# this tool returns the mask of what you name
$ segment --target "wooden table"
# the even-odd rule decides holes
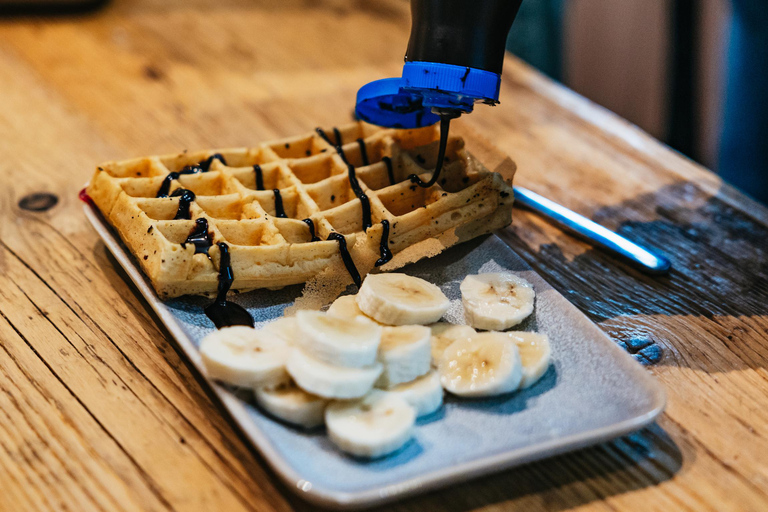
[[[195,148],[239,146],[349,120],[357,87],[371,80],[399,74],[409,26],[407,5],[399,0],[349,3],[340,1],[138,0],[114,2],[101,12],[77,18],[0,20],[0,166],[2,177],[0,251],[0,510],[281,510],[310,508],[284,487],[227,422],[85,220],[76,194],[99,161]],[[721,183],[718,178],[619,119],[509,58],[506,62],[499,108],[481,107],[464,121],[517,160],[518,182],[671,257],[675,268],[667,278],[648,278],[521,210],[506,237],[537,271],[611,335],[647,362],[661,360],[648,368],[668,389],[668,409],[657,425],[619,440],[402,502],[399,510],[765,510],[768,506],[768,300],[768,212]],[[19,208],[21,198],[40,191],[57,195],[59,204],[38,212]],[[25,205],[45,209],[46,199],[38,197]]]

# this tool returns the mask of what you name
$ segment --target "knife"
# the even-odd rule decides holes
[[[566,230],[625,259],[631,265],[648,274],[655,275],[667,274],[671,267],[670,261],[666,258],[657,254],[594,222],[587,218],[528,189],[514,186],[516,205],[522,205],[545,217]]]

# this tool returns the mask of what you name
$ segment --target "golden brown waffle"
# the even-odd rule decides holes
[[[499,174],[490,172],[466,152],[462,138],[449,139],[446,162],[438,183],[428,188],[417,187],[407,177],[415,173],[428,180],[436,161],[438,130],[434,127],[411,130],[382,129],[360,122],[332,129],[265,143],[253,148],[181,153],[100,164],[86,191],[135,256],[161,299],[188,294],[211,294],[217,291],[221,241],[228,246],[234,278],[232,289],[276,288],[308,281],[326,268],[339,268],[341,243],[333,233],[340,233],[362,274],[372,270],[371,253],[380,256],[381,240],[388,221],[389,233],[388,247],[396,257],[383,267],[388,270],[437,251],[428,243],[437,240],[443,248],[505,226],[511,221],[512,189]],[[358,198],[350,183],[351,175],[368,198],[372,226],[364,230],[364,200]],[[317,238],[311,242],[310,222]],[[334,147],[341,137],[341,150]]]

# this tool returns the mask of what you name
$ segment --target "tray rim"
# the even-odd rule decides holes
[[[158,298],[146,277],[133,260],[95,205],[87,203],[82,205],[85,215],[109,251],[115,258],[172,336],[174,342],[192,364],[223,405],[236,426],[287,487],[299,496],[312,504],[339,510],[361,509],[377,506],[482,476],[612,440],[638,430],[650,424],[664,411],[666,404],[666,393],[659,381],[634,361],[636,377],[645,381],[645,386],[652,394],[652,406],[645,413],[614,424],[527,447],[457,464],[402,481],[358,492],[337,491],[312,484],[306,481],[283,459],[270,439],[249,420],[247,411],[238,399],[224,387],[213,381],[201,370],[202,359],[194,345],[164,303]],[[631,358],[597,326],[589,320],[602,335],[605,343],[621,357]],[[513,250],[502,237],[493,233],[504,245]]]

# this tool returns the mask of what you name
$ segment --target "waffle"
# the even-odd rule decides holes
[[[463,138],[449,138],[444,168],[436,185],[422,189],[407,178],[414,173],[428,180],[436,163],[438,130],[434,127],[411,130],[382,129],[360,122],[266,143],[250,148],[195,152],[103,163],[98,167],[87,189],[88,195],[134,255],[161,299],[190,294],[211,295],[217,291],[222,242],[228,249],[234,281],[231,289],[242,291],[259,288],[276,288],[306,282],[327,269],[339,269],[343,256],[351,257],[361,275],[380,267],[387,271],[435,252],[428,243],[439,239],[441,249],[505,226],[511,221],[512,189],[499,174],[490,172],[464,149]],[[366,201],[370,209],[370,228],[366,225]],[[351,282],[354,271],[344,279]],[[363,191],[368,201],[357,196]]]

